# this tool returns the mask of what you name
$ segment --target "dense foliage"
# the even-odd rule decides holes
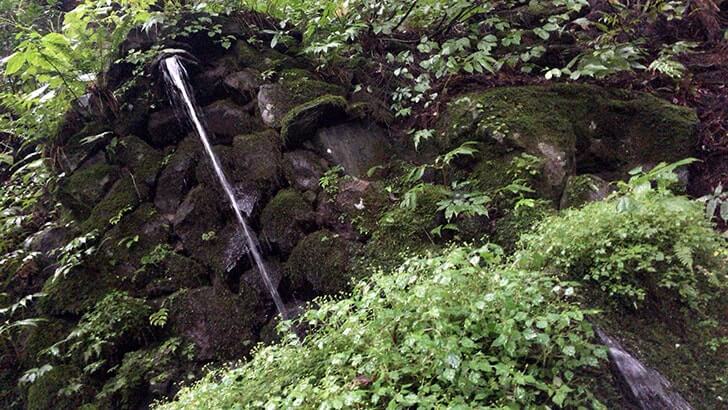
[[[501,257],[498,248],[487,246],[481,248],[452,248],[441,254],[411,259],[393,272],[381,272],[356,287],[351,296],[337,301],[329,301],[308,312],[293,325],[312,329],[302,342],[290,333],[282,344],[261,349],[249,363],[220,375],[213,374],[196,386],[181,393],[177,401],[162,408],[208,409],[240,407],[248,408],[344,408],[361,407],[394,408],[414,406],[424,408],[486,406],[575,405],[592,400],[589,392],[583,388],[582,372],[598,365],[606,351],[590,342],[594,332],[584,316],[588,313],[577,307],[574,286],[542,273],[522,270],[498,264]]]
[[[653,189],[648,181],[634,177],[638,182],[627,186],[633,189],[629,193],[610,200],[592,203],[581,209],[569,209],[558,216],[543,220],[536,233],[523,237],[523,263],[532,269],[548,269],[597,286],[607,295],[635,307],[649,297],[664,303],[670,298],[697,308],[708,302],[725,283],[728,271],[720,251],[725,247],[725,239],[715,234],[712,224],[706,219],[701,204],[682,196],[675,196],[665,188]]]

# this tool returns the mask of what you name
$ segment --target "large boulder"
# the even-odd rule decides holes
[[[313,136],[319,128],[338,122],[344,119],[346,115],[347,102],[343,97],[331,95],[324,95],[308,102],[302,104],[291,109],[282,120],[281,133],[281,137],[287,147],[293,147],[298,146],[305,142]]]
[[[204,107],[203,111],[209,138],[210,138],[212,143],[229,143],[234,136],[253,132],[259,129],[260,125],[255,117],[231,100],[221,100]]]
[[[195,169],[202,153],[203,147],[194,134],[186,138],[178,145],[174,153],[167,158],[166,165],[159,177],[154,202],[158,210],[164,215],[170,216],[174,214],[185,196],[196,182]]]
[[[606,89],[593,85],[557,84],[548,86],[503,87],[457,97],[449,106],[440,124],[443,137],[441,143],[443,148],[448,149],[468,140],[483,142],[480,158],[491,160],[513,152],[524,152],[541,158],[546,184],[542,188],[543,194],[557,201],[569,175],[591,173],[608,180],[625,177],[628,171],[638,165],[653,165],[662,161],[674,161],[693,155],[693,140],[697,119],[694,110],[674,105],[649,94],[620,90]]]
[[[356,121],[319,129],[316,133],[314,143],[320,153],[329,160],[343,167],[346,173],[358,177],[365,177],[369,169],[375,166],[384,164],[388,157],[386,132],[375,124]]]
[[[67,177],[61,180],[59,188],[59,199],[72,213],[77,218],[84,218],[88,216],[93,208],[103,197],[108,190],[118,178],[118,167],[112,165],[107,162],[103,150],[86,161],[74,172]]]
[[[280,145],[276,134],[271,131],[241,135],[234,138],[232,147],[216,145],[213,149],[228,180],[232,187],[240,209],[248,216],[253,216],[259,213],[260,209],[280,185],[283,179],[281,166],[282,156]],[[208,158],[203,158],[199,163],[196,170],[196,179],[211,188],[216,196],[209,198],[225,204],[229,201]]]
[[[248,68],[234,72],[226,76],[223,80],[223,85],[226,90],[237,103],[242,104],[248,104],[257,96],[261,83],[261,74],[256,70],[249,68]]]
[[[311,206],[296,190],[290,189],[286,189],[278,192],[276,195],[264,209],[261,216],[262,234],[265,239],[276,246],[281,253],[286,254],[290,253],[299,240],[305,236],[305,232],[309,230],[314,220],[313,210]]]
[[[317,294],[332,294],[345,290],[352,278],[350,269],[353,263],[353,259],[358,247],[356,243],[348,241],[328,230],[321,230],[304,237],[293,250],[286,264],[286,276],[295,290],[310,290]]]
[[[320,191],[320,179],[328,168],[328,163],[322,158],[310,151],[304,150],[296,150],[284,153],[284,171],[286,179],[291,186],[303,192],[307,191],[316,192]]]
[[[199,185],[190,192],[180,206],[173,221],[174,231],[180,238],[185,249],[195,258],[213,270],[217,274],[224,275],[236,269],[239,265],[249,262],[244,258],[248,253],[247,242],[242,230],[231,211],[226,208],[227,202],[222,202],[215,200],[215,194],[204,185]]]
[[[168,108],[152,113],[149,118],[147,127],[148,139],[153,146],[161,147],[178,142],[182,139],[190,132],[191,128],[188,121],[183,118],[180,118],[180,114],[175,112],[173,108]]]
[[[343,89],[335,85],[323,82],[317,79],[309,72],[299,69],[289,69],[282,72],[277,83],[260,86],[257,98],[262,120],[268,126],[278,128],[282,126],[284,117],[295,107],[326,95],[341,96],[345,95]]]

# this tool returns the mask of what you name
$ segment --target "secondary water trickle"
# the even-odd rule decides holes
[[[194,96],[190,89],[186,71],[177,56],[170,56],[161,61],[161,66],[171,99],[178,109],[183,110],[187,117],[191,122],[204,147],[206,153],[212,164],[215,173],[227,197],[245,237],[246,243],[253,260],[274,302],[279,313],[284,320],[289,318],[284,304],[276,288],[273,283],[262,259],[257,239],[254,232],[250,228],[237,201],[233,190],[209,141],[207,131],[194,99]]]

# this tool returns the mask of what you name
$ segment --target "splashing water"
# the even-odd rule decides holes
[[[216,175],[227,197],[237,219],[243,231],[250,254],[274,302],[279,313],[284,320],[288,318],[287,311],[279,294],[271,279],[266,267],[263,262],[255,235],[248,225],[237,201],[233,190],[209,141],[206,129],[196,107],[194,96],[189,89],[186,71],[176,55],[163,59],[161,65],[172,98],[184,110],[195,129],[213,166]]]

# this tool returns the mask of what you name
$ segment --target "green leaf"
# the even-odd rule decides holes
[[[26,54],[17,52],[11,56],[6,62],[5,73],[7,75],[12,75],[16,73],[23,67],[26,62]]]

